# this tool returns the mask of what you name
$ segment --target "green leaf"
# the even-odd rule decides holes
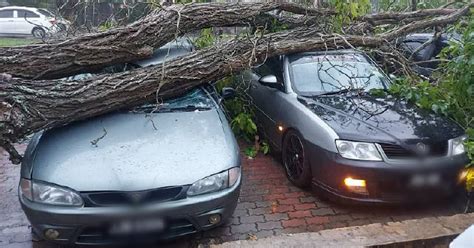
[[[251,146],[252,147],[247,147],[245,150],[246,157],[247,156],[253,158],[257,155],[257,149],[256,151],[255,147]]]

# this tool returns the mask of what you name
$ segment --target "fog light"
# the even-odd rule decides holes
[[[58,238],[59,236],[59,232],[57,230],[53,229],[47,229],[44,234],[46,238],[50,240],[54,240]]]
[[[221,216],[218,214],[213,214],[215,215],[211,215],[209,218],[209,223],[214,225],[220,222],[221,220]]]
[[[361,179],[354,179],[350,177],[348,177],[344,179],[344,183],[347,188],[349,191],[354,193],[368,195],[368,192],[366,188],[366,181]]]
[[[280,125],[278,125],[278,131],[282,132],[284,129],[284,127]]]

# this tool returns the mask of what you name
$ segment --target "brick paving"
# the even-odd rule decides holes
[[[309,191],[302,190],[292,185],[286,178],[282,166],[274,157],[260,155],[255,159],[242,158],[243,166],[243,182],[238,206],[232,218],[221,227],[180,240],[172,244],[173,247],[184,247],[214,244],[233,240],[256,239],[287,233],[314,232],[326,229],[405,220],[410,219],[453,215],[462,212],[465,204],[463,197],[458,197],[449,201],[417,207],[388,207],[346,206],[324,201]],[[17,199],[17,188],[19,177],[20,167],[10,163],[6,152],[0,149],[0,247],[32,247],[30,232],[27,219],[22,212]],[[34,247],[55,247],[43,242],[35,243]],[[17,147],[23,151],[26,144],[22,144]]]
[[[469,213],[443,217],[431,217],[411,220],[407,220],[399,222],[377,223],[360,226],[356,226],[334,229],[323,230],[318,232],[311,232],[289,235],[281,235],[277,237],[271,237],[248,241],[246,240],[241,240],[229,242],[219,245],[211,246],[213,248],[231,248],[250,247],[255,248],[278,247],[353,247],[388,247],[392,248],[399,247],[447,247],[453,239],[467,228],[471,226],[474,221],[474,213]]]

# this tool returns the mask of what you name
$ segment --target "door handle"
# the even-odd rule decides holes
[[[14,22],[14,20],[8,20],[8,22]]]

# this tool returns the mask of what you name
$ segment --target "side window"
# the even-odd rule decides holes
[[[17,17],[20,18],[38,18],[39,16],[39,15],[33,12],[26,10],[17,10]]]
[[[0,12],[0,18],[13,18],[13,10],[3,10],[1,11]]]

